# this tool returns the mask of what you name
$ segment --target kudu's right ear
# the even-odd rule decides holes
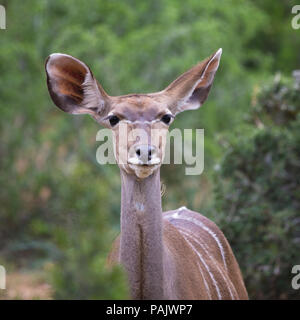
[[[49,56],[46,61],[45,66],[47,77],[48,90],[53,101],[59,108],[66,112],[73,114],[89,114],[98,120],[104,116],[109,112],[110,104],[110,98],[94,77],[89,67],[79,60],[69,55],[57,53],[54,53]]]

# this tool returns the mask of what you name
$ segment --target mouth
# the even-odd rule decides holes
[[[128,164],[131,165],[145,167],[151,167],[156,166],[160,164],[160,160],[159,158],[155,158],[147,161],[145,162],[139,159],[135,158],[129,158],[128,160]]]
[[[154,163],[150,161],[147,162],[149,163],[141,163],[137,164],[136,162],[133,163],[128,160],[128,164],[130,168],[138,178],[143,179],[148,177],[149,176],[159,167],[160,161]]]

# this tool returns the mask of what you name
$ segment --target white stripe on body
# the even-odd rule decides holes
[[[193,234],[190,233],[185,230],[178,228],[179,232],[189,237],[199,245],[202,247],[202,248],[212,261],[214,261],[214,259],[210,254],[207,245],[201,241],[200,243],[199,239],[195,239]],[[231,282],[232,281],[228,281],[228,280],[219,267],[217,263],[216,266],[218,270],[225,282],[229,291],[232,300],[236,299],[231,289],[233,289],[234,292],[236,297],[237,297],[237,293],[235,288]],[[194,250],[196,249],[194,248],[193,248]]]
[[[210,289],[206,280],[202,271],[202,268],[198,261],[197,260],[197,264],[199,269],[204,282],[205,286],[207,290],[208,295],[210,300],[212,300],[211,293],[210,294]]]
[[[222,258],[226,271],[228,271],[225,254],[224,248],[223,248],[222,244],[217,236],[213,231],[200,221],[194,218],[185,216],[183,217],[179,215],[181,211],[185,210],[189,210],[185,207],[180,207],[179,210],[174,213],[166,215],[166,217],[171,217],[178,220],[183,220],[191,222],[198,226],[210,234],[216,242],[219,248]]]
[[[218,295],[218,299],[221,300],[222,298],[222,296],[217,283],[209,267],[206,263],[204,259],[203,259],[201,255],[196,249],[193,245],[187,238],[184,234],[183,236],[184,238],[189,244],[196,253],[200,259],[202,263],[205,267],[216,289]],[[208,287],[206,280],[205,283],[207,284],[204,284]]]

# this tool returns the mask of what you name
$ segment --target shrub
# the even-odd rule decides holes
[[[279,125],[287,125],[296,119],[297,115],[300,110],[300,95],[299,84],[292,79],[287,77],[282,76],[281,74],[277,74],[272,81],[267,82],[259,91],[257,99],[254,96],[254,111],[253,113],[256,119],[260,119],[260,121],[266,124],[270,125],[274,124]]]
[[[291,288],[291,275],[292,266],[299,263],[300,227],[299,211],[300,207],[300,116],[296,114],[300,108],[300,100],[295,98],[299,93],[292,84],[290,80],[281,81],[277,79],[263,88],[258,98],[259,105],[254,109],[254,117],[259,116],[260,122],[259,129],[252,125],[247,128],[247,135],[240,134],[230,140],[230,146],[215,176],[216,180],[214,219],[225,233],[232,247],[241,268],[250,297],[256,299],[291,299],[299,297],[299,293]]]

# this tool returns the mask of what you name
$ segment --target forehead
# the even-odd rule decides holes
[[[166,108],[162,102],[158,100],[155,96],[139,94],[133,94],[129,95],[116,97],[111,110],[114,114],[126,119],[130,121],[149,121],[153,120],[165,112]]]

